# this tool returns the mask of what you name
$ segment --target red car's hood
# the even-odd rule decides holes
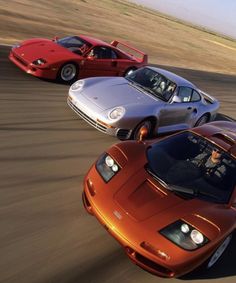
[[[40,58],[44,59],[48,62],[52,62],[58,59],[64,59],[74,57],[74,54],[70,51],[51,40],[45,39],[33,39],[29,40],[23,41],[20,47],[14,49],[14,52],[21,57],[24,57],[25,61],[32,62]]]

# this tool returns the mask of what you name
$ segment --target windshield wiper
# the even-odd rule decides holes
[[[218,203],[222,203],[222,199],[218,196],[212,193],[204,191],[198,191],[194,193],[196,194],[194,195],[199,196],[203,196],[208,197],[218,202]]]
[[[223,202],[222,201],[218,196],[208,192],[202,191],[196,189],[183,187],[181,186],[174,185],[170,185],[166,188],[173,192],[177,194],[192,197],[199,197],[201,196],[211,198],[218,202],[219,203]]]
[[[126,78],[130,83],[132,86],[141,91],[144,91],[149,93],[156,97],[162,99],[160,100],[164,100],[164,98],[160,95],[158,94],[148,87],[146,87],[138,83],[127,78]]]
[[[159,98],[164,101],[166,100],[162,97],[163,96],[159,94],[152,90],[151,88],[143,86],[143,85],[138,84],[138,88],[139,87],[143,90],[144,90],[149,93],[156,97],[157,98]]]
[[[174,185],[170,185],[168,186],[168,190],[169,190],[175,193],[182,193],[193,196],[196,196],[196,194],[195,190],[188,188],[180,186]]]
[[[166,188],[168,187],[168,184],[159,176],[155,173],[148,167],[146,167],[147,172],[155,179],[158,181]]]

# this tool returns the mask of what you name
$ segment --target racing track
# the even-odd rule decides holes
[[[0,128],[1,151],[0,158],[1,167],[0,174],[1,181],[0,196],[0,282],[28,283],[70,283],[141,282],[149,283],[168,282],[171,281],[153,276],[137,267],[129,261],[116,241],[110,237],[95,219],[87,214],[83,208],[81,197],[83,177],[90,165],[101,152],[117,140],[101,133],[89,126],[70,110],[66,103],[68,86],[40,80],[26,74],[9,62],[7,58],[9,47],[0,47],[0,109],[1,113]],[[176,69],[175,71],[186,76],[201,87],[221,100],[222,104],[221,112],[236,119],[235,112],[236,100],[235,96],[236,82],[236,76],[229,76],[197,71],[191,71]],[[203,279],[211,278],[213,282],[235,282],[236,278],[235,260],[236,254],[236,240],[221,261],[208,274],[198,273],[181,279],[199,282]],[[180,279],[172,279],[171,283],[176,282]],[[226,118],[219,114],[218,118]]]

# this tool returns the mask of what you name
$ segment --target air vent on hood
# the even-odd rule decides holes
[[[226,133],[222,132],[218,133],[217,133],[212,136],[213,137],[215,137],[219,139],[232,146],[235,144],[236,137],[233,134],[232,136]]]

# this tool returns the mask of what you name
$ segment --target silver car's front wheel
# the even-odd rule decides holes
[[[136,140],[139,139],[140,133],[141,128],[144,127],[146,128],[148,133],[147,134],[147,138],[150,138],[152,134],[153,126],[152,122],[149,120],[145,120],[143,121],[139,124],[137,126],[134,130],[132,135],[131,138]]]
[[[66,63],[68,64],[63,65],[60,70],[59,73],[59,78],[62,82],[66,82],[67,83],[72,82],[77,78],[78,74],[78,70],[75,64],[71,63]]]
[[[207,269],[211,268],[220,258],[226,249],[229,245],[231,241],[232,237],[232,234],[228,235],[216,250],[210,258],[207,263],[206,266]]]

